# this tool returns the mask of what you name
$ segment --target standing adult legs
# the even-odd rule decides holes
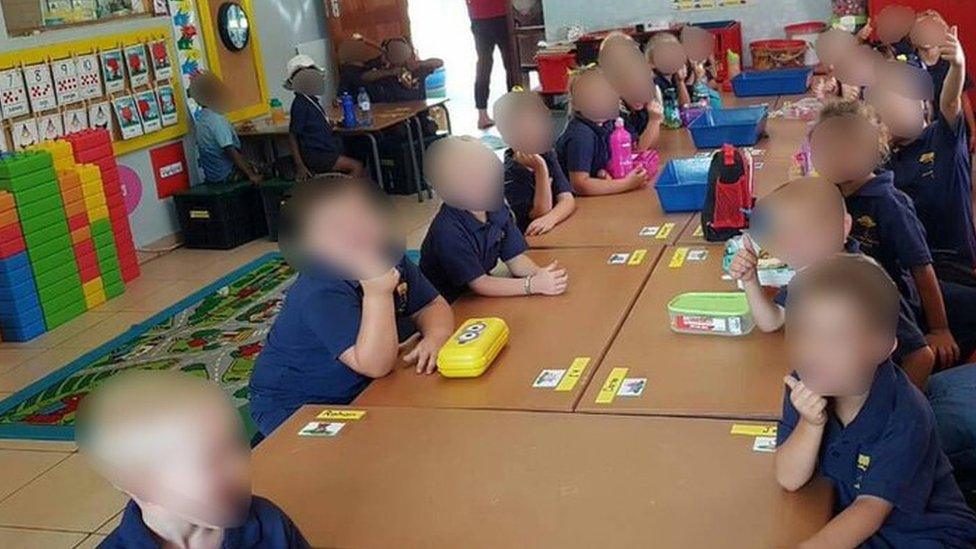
[[[474,85],[475,97],[475,105],[479,113],[478,127],[483,129],[494,125],[487,112],[487,103],[489,98],[491,73],[493,68],[493,54],[496,43],[492,26],[493,19],[472,20],[471,28],[474,38],[477,56],[475,81]]]

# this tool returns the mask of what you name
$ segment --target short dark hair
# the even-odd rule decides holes
[[[877,262],[864,255],[843,253],[813,265],[799,272],[790,283],[790,305],[787,309],[787,320],[788,324],[792,314],[806,302],[829,296],[839,297],[855,306],[875,329],[895,337],[900,311],[900,294],[894,282]]]

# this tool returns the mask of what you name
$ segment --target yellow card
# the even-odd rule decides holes
[[[775,437],[777,433],[777,425],[738,424],[733,424],[731,428],[731,434],[734,435],[759,436],[770,436]]]
[[[701,224],[699,224],[693,233],[694,238],[695,237],[704,237],[704,233]]]
[[[625,367],[614,367],[609,374],[595,399],[595,403],[602,404],[607,404],[612,402],[621,384],[625,378],[629,369]]]
[[[627,265],[634,266],[641,265],[647,253],[647,249],[636,249],[631,255]]]
[[[674,223],[669,222],[662,225],[655,238],[663,240],[668,238],[675,227]]]
[[[353,421],[363,418],[366,414],[366,410],[325,409],[316,416],[316,419],[323,420]]]
[[[554,390],[558,392],[564,392],[571,391],[577,384],[591,359],[588,357],[576,357]]]
[[[689,251],[689,248],[685,247],[679,247],[675,249],[675,250],[669,263],[669,268],[678,268],[682,267]]]

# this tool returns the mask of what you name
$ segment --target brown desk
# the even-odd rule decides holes
[[[734,281],[722,279],[722,247],[707,246],[708,256],[702,261],[685,260],[679,268],[669,266],[678,248],[666,250],[640,295],[577,406],[576,411],[624,414],[774,419],[780,416],[783,393],[782,377],[790,370],[784,351],[782,332],[766,334],[755,328],[748,336],[736,337],[678,334],[670,330],[667,304],[677,294],[695,291],[736,291]],[[648,378],[648,385],[640,397],[616,397],[608,404],[597,404],[595,398],[615,367],[629,367],[626,378]]]
[[[405,406],[559,411],[571,411],[662,251],[661,245],[643,245],[647,252],[640,265],[608,265],[609,256],[614,252],[631,251],[635,248],[593,248],[570,250],[532,250],[529,255],[541,266],[557,259],[569,272],[569,289],[564,295],[553,297],[544,296],[493,298],[464,296],[453,305],[457,324],[474,317],[494,316],[504,319],[510,327],[509,343],[484,375],[471,379],[449,379],[436,375],[416,375],[412,369],[399,369],[386,377],[373,381],[354,403],[359,406]],[[577,357],[589,357],[589,361],[572,390],[561,391],[532,387],[543,369],[568,369]]]
[[[597,417],[593,415],[406,408],[367,408],[364,418],[348,422],[334,438],[300,437],[295,433],[325,407],[305,406],[254,451],[255,492],[276,502],[295,522],[313,546],[371,548],[453,548],[732,547],[751,548],[793,547],[830,520],[832,495],[828,483],[820,479],[795,494],[782,490],[774,481],[773,454],[752,451],[753,437],[730,434],[731,421],[636,417]]]

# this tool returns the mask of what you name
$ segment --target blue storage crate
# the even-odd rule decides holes
[[[708,185],[708,176],[712,157],[694,157],[669,160],[655,183],[655,188],[662,208],[666,213],[685,212],[692,212],[701,210],[705,203]]]
[[[754,106],[750,107],[711,110],[694,120],[688,127],[695,145],[699,149],[719,148],[726,144],[737,146],[752,146],[756,144],[764,133],[767,119],[767,106]]]
[[[809,86],[812,75],[813,69],[806,66],[806,68],[781,69],[758,71],[747,71],[739,74],[732,79],[732,85],[735,95],[739,97],[768,96],[773,96],[791,94],[802,94],[806,92]]]

